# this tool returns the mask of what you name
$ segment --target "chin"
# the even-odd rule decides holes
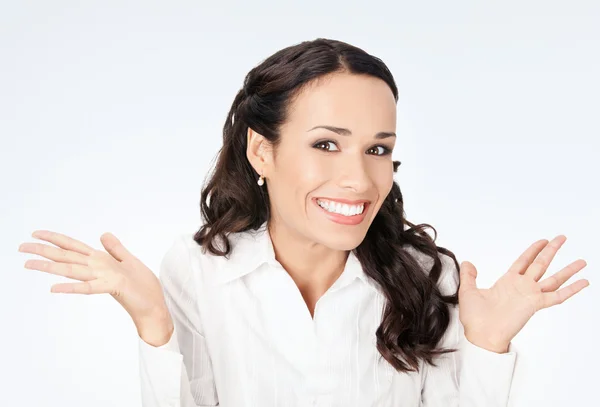
[[[319,240],[326,246],[332,249],[336,250],[349,251],[354,249],[360,245],[364,239],[367,233],[360,233],[357,231],[354,233],[330,233]]]

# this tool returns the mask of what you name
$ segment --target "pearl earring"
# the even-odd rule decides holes
[[[264,178],[261,174],[257,182],[257,184],[260,186],[264,185]]]

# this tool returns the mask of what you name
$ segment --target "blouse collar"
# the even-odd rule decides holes
[[[265,264],[275,267],[282,267],[280,263],[276,260],[272,241],[265,222],[256,230],[251,230],[243,232],[230,234],[229,237],[232,249],[226,269],[218,270],[215,279],[218,284],[223,284],[242,277],[256,270],[260,267]],[[350,251],[343,272],[331,288],[340,288],[350,283],[357,278],[370,287],[377,290],[377,284],[367,276],[354,252]]]

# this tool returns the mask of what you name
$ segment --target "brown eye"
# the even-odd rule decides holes
[[[321,141],[313,145],[314,148],[320,149],[326,151],[337,151],[339,150],[336,145],[335,142],[331,141]],[[333,150],[332,148],[331,146],[333,146]]]
[[[383,156],[391,153],[390,149],[382,145],[376,145],[378,146],[374,146],[368,150],[367,151],[368,154],[372,154],[380,156]]]

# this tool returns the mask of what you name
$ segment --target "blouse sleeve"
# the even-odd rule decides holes
[[[189,249],[184,239],[188,236],[180,235],[165,254],[160,266],[159,279],[162,285],[166,303],[174,323],[174,331],[168,343],[159,347],[154,347],[139,338],[139,362],[142,403],[143,407],[181,407],[218,406],[218,401],[210,358],[201,326],[194,287],[191,273]]]
[[[507,407],[510,393],[517,353],[513,343],[509,344],[508,352],[501,354],[481,348],[468,341],[464,335],[464,328],[459,319],[458,306],[450,306],[450,324],[440,343],[441,347],[458,349],[457,351],[434,358],[437,367],[424,363],[424,376],[421,397],[421,407]],[[443,267],[442,275],[440,279],[440,288],[445,295],[455,293],[458,286],[459,279],[455,264],[451,258],[441,254]]]

